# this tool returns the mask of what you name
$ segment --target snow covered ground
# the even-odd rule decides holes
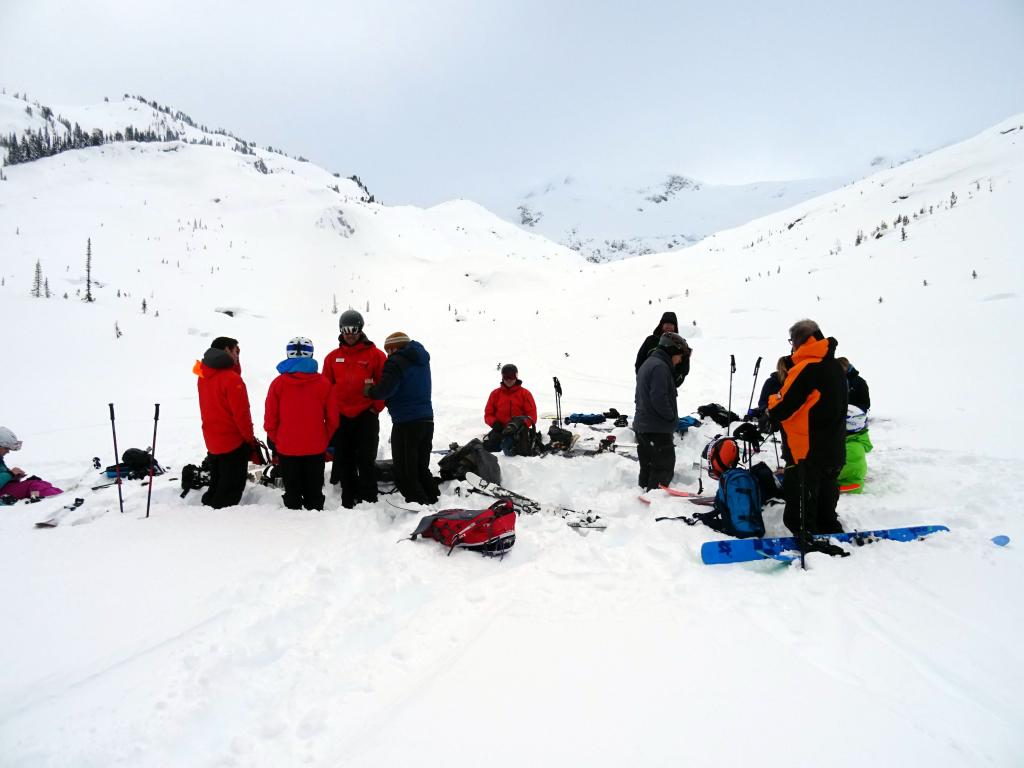
[[[1017,408],[1024,234],[1024,117],[1016,117],[960,144],[701,242],[682,260],[673,252],[596,266],[463,200],[424,210],[364,204],[355,185],[308,164],[261,152],[272,174],[256,172],[253,157],[210,146],[117,143],[6,168],[0,187],[0,294],[8,338],[0,420],[26,442],[11,462],[67,488],[64,497],[0,509],[0,755],[5,766],[662,765],[1018,765],[1024,750],[1024,651],[1020,650],[1024,472],[1017,455],[1024,419]],[[762,381],[797,318],[814,316],[870,382],[874,404],[868,492],[839,502],[848,529],[944,522],[952,531],[910,544],[878,543],[840,560],[812,554],[806,572],[776,563],[702,566],[699,545],[719,535],[653,517],[687,511],[679,498],[637,502],[636,464],[625,457],[501,459],[505,485],[543,501],[593,509],[610,521],[607,531],[577,533],[549,514],[519,519],[517,545],[501,562],[423,542],[402,542],[420,516],[382,503],[343,512],[334,488],[324,513],[285,511],[277,491],[252,486],[237,508],[214,512],[178,495],[177,469],[204,456],[191,366],[216,334],[238,337],[255,421],[288,337],[312,337],[319,360],[336,344],[333,299],[364,311],[371,339],[404,329],[432,352],[437,448],[483,432],[482,408],[502,362],[513,361],[544,412],[554,410],[551,375],[561,378],[564,411],[632,410],[632,358],[664,309],[676,310],[696,352],[680,397],[680,412],[728,399],[728,355],[736,354],[733,409],[747,406],[754,360],[763,355]],[[151,444],[154,402],[162,404],[156,454],[174,469],[156,482],[148,521],[144,487],[128,487],[121,516],[114,488],[93,492],[92,456],[112,461],[107,402],[116,403],[120,448]],[[715,428],[709,424],[679,440],[676,483],[696,488],[695,459]],[[32,526],[77,494],[87,503],[51,531]],[[91,237],[95,304],[82,303],[86,239]],[[54,297],[28,296],[37,258]],[[777,507],[765,513],[770,535],[784,533]],[[448,489],[440,506],[474,506]],[[998,533],[1012,537],[1004,549],[989,542]],[[908,216],[905,241],[893,221]]]

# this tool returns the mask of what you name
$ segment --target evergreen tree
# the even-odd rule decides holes
[[[141,310],[143,314],[147,314],[147,303],[145,298],[143,298],[141,305]]]
[[[91,238],[87,238],[87,245],[86,270],[86,276],[87,280],[86,285],[86,289],[85,302],[93,302],[94,299],[91,293]]]
[[[338,314],[338,308],[336,294],[333,294],[332,307],[332,314]]]
[[[51,293],[49,285],[48,278],[44,278],[44,294],[45,298],[51,298]]]
[[[117,322],[115,322],[115,338],[120,338],[122,335],[122,333]]]
[[[34,277],[31,292],[31,296],[35,298],[40,298],[42,295],[42,284],[43,280],[40,260],[37,259],[34,272]]]

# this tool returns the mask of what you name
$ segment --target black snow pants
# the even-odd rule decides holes
[[[201,500],[203,504],[217,509],[237,505],[240,501],[246,484],[248,463],[251,451],[250,446],[244,442],[237,449],[224,454],[209,454],[210,478],[209,488],[203,495]]]
[[[370,407],[353,418],[340,416],[339,426],[331,442],[335,450],[330,482],[341,484],[343,508],[352,508],[360,501],[376,503],[378,494],[375,465],[379,441],[379,416]]]
[[[284,504],[289,509],[323,510],[325,499],[323,491],[325,463],[324,453],[312,455],[300,456],[291,456],[279,455],[279,470],[284,483]]]
[[[391,441],[396,487],[408,503],[416,502],[424,504],[432,504],[438,500],[438,483],[429,471],[429,464],[434,424],[430,420],[416,421],[392,425]]]
[[[638,453],[640,467],[638,482],[639,486],[645,490],[657,489],[661,484],[670,485],[673,479],[675,462],[674,435],[670,433],[637,433]]]

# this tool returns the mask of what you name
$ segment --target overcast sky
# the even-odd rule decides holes
[[[874,155],[929,149],[972,135],[1009,115],[1024,111],[1024,0],[700,1],[653,2],[528,0],[294,0],[274,2],[60,0],[0,0],[0,85],[48,104],[84,104],[135,92],[187,112],[198,121],[309,158],[329,169],[358,175],[387,203],[431,204],[459,196],[488,202],[564,174],[628,179],[672,171],[720,183],[844,174],[863,168]]]

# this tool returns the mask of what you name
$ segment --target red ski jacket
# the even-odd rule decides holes
[[[234,451],[243,443],[254,443],[255,439],[246,387],[240,375],[230,368],[212,368],[198,360],[192,371],[198,376],[197,382],[203,434],[208,452],[212,454],[224,454]]]
[[[536,424],[537,414],[535,402],[531,393],[521,385],[521,381],[517,380],[511,387],[507,387],[503,384],[491,392],[485,408],[485,422],[492,428],[497,421],[506,426],[514,416],[526,415],[530,420],[531,426]]]
[[[306,456],[323,454],[338,425],[338,414],[332,399],[332,386],[320,373],[284,373],[275,378],[269,388],[265,404],[264,430],[279,454],[287,456]]]
[[[344,417],[353,418],[369,408],[380,414],[385,405],[384,400],[372,400],[363,394],[364,380],[369,379],[375,384],[379,382],[384,363],[387,359],[386,354],[364,337],[361,342],[351,347],[343,345],[336,349],[326,356],[322,367],[323,375],[333,387],[333,399],[336,410]]]

